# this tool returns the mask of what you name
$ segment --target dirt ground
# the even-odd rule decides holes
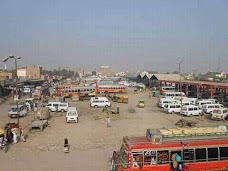
[[[120,118],[117,120],[111,120],[111,127],[107,129],[105,119],[97,120],[94,119],[93,115],[103,112],[101,108],[90,108],[89,101],[77,102],[70,102],[70,106],[76,106],[79,114],[79,123],[65,123],[65,113],[52,113],[53,117],[50,119],[49,126],[41,132],[33,131],[28,131],[29,124],[35,115],[31,112],[29,116],[20,119],[20,123],[25,129],[28,136],[25,143],[21,142],[12,145],[7,153],[0,151],[1,170],[8,171],[15,171],[41,170],[48,171],[61,170],[96,171],[107,171],[110,164],[108,160],[114,150],[118,150],[120,148],[122,137],[128,135],[136,136],[139,135],[144,135],[147,128],[159,128],[174,127],[176,122],[182,117],[177,114],[166,114],[156,106],[157,101],[157,97],[149,98],[149,91],[134,94],[132,89],[129,89],[129,104],[124,104],[112,102],[112,109],[114,110],[118,107],[120,108],[120,112],[119,116],[113,116]],[[196,121],[198,126],[209,126],[228,125],[227,121],[212,121],[208,119],[208,115],[204,121],[199,120],[199,117],[192,117],[187,119]],[[4,123],[13,121],[9,117],[8,119],[7,114],[10,104],[6,103],[0,105],[1,110],[0,117],[0,127],[3,127]],[[63,151],[63,144],[64,138],[68,138],[70,146],[70,153],[66,154]],[[137,103],[139,99],[145,99],[146,108],[137,108]],[[134,109],[135,113],[130,113],[128,109]]]

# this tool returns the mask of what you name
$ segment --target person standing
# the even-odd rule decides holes
[[[111,127],[111,121],[109,115],[107,118],[107,128]]]

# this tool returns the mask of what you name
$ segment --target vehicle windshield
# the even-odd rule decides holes
[[[222,110],[217,110],[216,108],[213,112],[213,113],[218,114],[222,114],[221,111]]]
[[[76,116],[76,112],[70,111],[72,112],[68,112],[68,116]]]
[[[123,168],[127,168],[129,160],[128,159],[126,146],[125,148],[124,144],[122,144],[119,155],[120,161],[121,164]]]
[[[17,112],[17,108],[15,107],[16,108],[11,108],[10,111],[13,112]]]

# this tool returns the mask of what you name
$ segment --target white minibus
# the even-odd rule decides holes
[[[179,97],[186,97],[185,93],[183,92],[164,92],[164,96],[169,97],[174,97],[172,98]]]
[[[213,110],[217,108],[221,108],[225,107],[221,104],[204,104],[202,107],[203,112],[207,113],[209,113],[207,114],[212,113]]]
[[[11,107],[9,111],[8,116],[12,118],[17,118],[17,114],[20,116],[18,117],[25,116],[26,116],[28,112],[27,110],[27,106],[25,105],[19,105],[17,106],[15,105]]]
[[[51,112],[67,112],[67,110],[69,106],[70,105],[66,102],[49,102],[47,106],[45,107],[48,107]]]
[[[164,108],[165,105],[168,104],[176,104],[180,103],[176,100],[172,98],[159,98],[158,105],[159,107]]]
[[[181,109],[181,105],[179,104],[166,104],[164,107],[164,111],[167,113],[172,114],[176,113],[180,113]]]
[[[225,120],[228,116],[228,109],[226,108],[217,108],[219,109],[214,109],[213,112],[212,110],[211,119],[216,120],[224,120],[225,122]]]
[[[111,102],[105,97],[92,97],[90,101],[90,107],[97,107],[95,108],[100,107],[110,107],[111,106]]]
[[[199,108],[202,108],[203,105],[208,104],[215,104],[215,102],[210,100],[197,100],[196,103],[197,106],[199,106]]]
[[[198,106],[192,105],[188,105],[190,106],[182,106],[182,110],[181,111],[182,113],[180,114],[187,116],[199,116],[202,112],[202,111]]]

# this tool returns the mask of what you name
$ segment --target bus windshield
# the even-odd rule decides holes
[[[128,161],[127,150],[124,144],[122,144],[119,155],[120,161],[121,164],[123,168],[127,168],[129,160]]]

